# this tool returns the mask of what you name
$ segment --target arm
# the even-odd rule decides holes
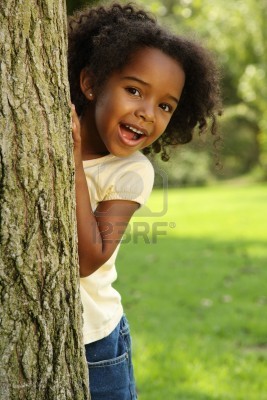
[[[120,241],[130,219],[133,214],[138,208],[139,204],[133,201],[119,200],[106,201],[99,204],[95,212],[92,212],[91,203],[82,161],[80,127],[79,120],[74,109],[72,114],[73,122],[72,126],[73,132],[75,168],[76,211],[78,236],[78,247],[80,271],[81,276],[87,276],[94,272],[110,258]]]

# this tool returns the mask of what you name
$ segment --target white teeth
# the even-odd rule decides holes
[[[127,128],[134,132],[135,133],[140,134],[138,135],[142,135],[145,134],[141,131],[137,130],[137,129],[132,127],[128,125],[125,125],[126,127]]]

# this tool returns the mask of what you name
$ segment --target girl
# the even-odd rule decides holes
[[[166,147],[189,142],[196,127],[202,132],[207,128],[208,119],[212,120],[211,133],[216,135],[216,115],[220,111],[218,75],[212,59],[202,47],[191,41],[168,32],[157,24],[153,17],[131,5],[114,4],[110,6],[83,10],[69,19],[69,76],[73,106],[73,127],[76,187],[79,262],[81,279],[81,293],[84,315],[84,327],[83,332],[90,378],[90,388],[92,400],[120,400],[137,399],[131,360],[131,343],[128,324],[123,312],[120,295],[112,286],[116,278],[115,260],[123,233],[132,215],[148,198],[153,186],[153,168],[141,151],[148,153],[160,152],[164,160],[168,158]]]

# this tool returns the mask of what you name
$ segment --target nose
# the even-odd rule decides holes
[[[135,115],[139,118],[146,122],[151,122],[152,124],[155,120],[155,113],[153,105],[148,102],[142,102],[142,104],[140,104],[138,109],[136,110]]]

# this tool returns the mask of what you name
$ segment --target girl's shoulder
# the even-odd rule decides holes
[[[97,201],[120,199],[132,200],[137,202],[143,204],[149,196],[153,186],[154,180],[154,169],[147,157],[140,152],[138,152],[126,157],[118,157],[110,155],[94,160],[89,160],[88,162],[84,162],[85,173],[90,183],[91,191],[94,187],[97,194]]]
[[[127,157],[117,157],[111,158],[106,165],[107,169],[105,174],[106,182],[104,186],[106,193],[105,198],[106,200],[119,199],[131,200],[137,202],[141,205],[145,203],[152,190],[154,182],[154,169],[151,163],[147,158],[147,157],[140,152],[137,152]]]
[[[151,163],[145,155],[138,151],[126,157],[118,157],[111,154],[107,155],[103,157],[91,160],[84,161],[83,164],[85,170],[88,169],[92,171],[95,169],[99,172],[100,170],[105,171],[109,175],[113,175],[119,173],[120,176],[122,172],[126,173],[128,170],[129,172],[133,171],[137,172],[141,170],[145,177],[147,174],[149,177],[154,176],[154,169]]]
[[[121,174],[123,170],[124,174],[128,173],[127,172],[136,174],[142,176],[142,181],[150,180],[148,181],[154,180],[154,169],[152,164],[145,155],[140,152],[136,152],[131,155],[127,157],[117,157],[113,160],[114,164],[114,168]]]

